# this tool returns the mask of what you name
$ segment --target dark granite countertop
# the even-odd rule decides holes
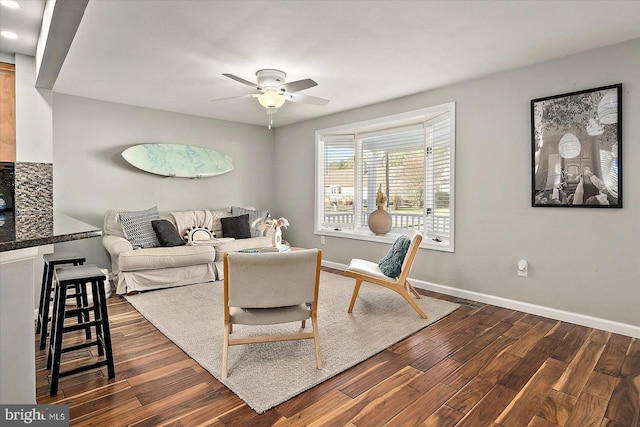
[[[5,211],[0,214],[0,252],[70,241],[102,236],[102,230],[94,226],[60,213],[42,213],[16,214],[12,211]],[[4,215],[4,224],[1,216]]]

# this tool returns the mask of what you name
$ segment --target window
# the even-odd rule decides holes
[[[393,241],[398,235],[407,234],[412,230],[421,230],[425,236],[422,246],[447,251],[453,251],[454,189],[454,103],[439,106],[394,116],[317,131],[316,136],[317,155],[316,162],[316,234],[377,241]],[[377,236],[368,229],[367,222],[369,213],[376,209],[376,195],[380,188],[386,197],[386,208],[392,219],[392,229],[386,236]]]

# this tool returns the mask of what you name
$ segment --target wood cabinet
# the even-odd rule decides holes
[[[5,162],[16,162],[16,149],[15,90],[15,65],[0,62],[0,161]]]

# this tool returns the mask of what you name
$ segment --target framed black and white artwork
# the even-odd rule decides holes
[[[578,207],[601,208],[622,208],[622,83],[596,88],[531,100],[532,178],[532,207]]]

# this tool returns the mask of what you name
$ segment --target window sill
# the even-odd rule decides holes
[[[314,234],[317,235],[360,240],[383,243],[388,244],[392,244],[400,235],[408,235],[405,233],[401,233],[393,230],[386,234],[381,236],[373,233],[369,230],[363,229],[360,230],[344,229],[337,230],[336,229],[323,229],[315,230]],[[437,242],[424,237],[419,249],[427,249],[453,253],[454,251],[453,245],[448,244],[446,241],[441,242]]]

